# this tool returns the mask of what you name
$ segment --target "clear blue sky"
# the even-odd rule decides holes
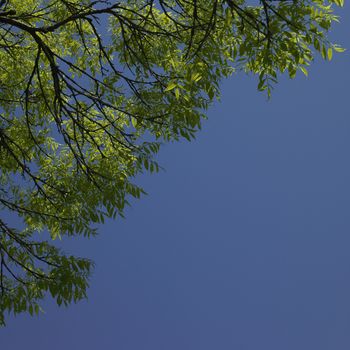
[[[154,176],[146,175],[139,180],[150,194],[130,207],[125,221],[109,222],[100,228],[100,237],[89,241],[78,239],[65,241],[66,250],[74,254],[93,258],[96,263],[88,300],[67,308],[58,308],[49,299],[45,304],[46,314],[36,317],[24,315],[8,319],[8,327],[0,329],[0,349],[73,350],[117,349],[126,350],[350,350],[350,345],[350,52],[335,56],[331,64],[316,60],[307,79],[300,75],[296,80],[281,79],[270,101],[256,91],[256,79],[242,75],[234,76],[222,84],[222,101],[209,110],[209,119],[195,142],[185,142],[164,146],[159,158],[166,171]],[[348,2],[342,12],[343,18],[332,35],[337,41],[350,48],[350,12]]]

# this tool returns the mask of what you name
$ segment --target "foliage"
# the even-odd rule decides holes
[[[337,17],[333,14],[332,5],[343,6],[342,0],[307,0],[285,1],[263,0],[255,6],[244,0],[127,0],[118,2],[82,0],[0,0],[0,177],[1,185],[0,204],[6,218],[10,212],[16,219],[18,226],[0,220],[0,324],[4,324],[4,311],[38,313],[40,301],[48,291],[61,305],[85,298],[92,262],[86,259],[67,256],[53,245],[52,240],[68,235],[95,235],[94,223],[103,223],[105,218],[121,216],[130,196],[138,198],[145,192],[133,182],[136,175],[143,171],[159,171],[154,157],[162,143],[184,138],[190,140],[201,126],[205,111],[213,100],[219,97],[219,81],[239,69],[259,76],[258,89],[270,93],[279,73],[287,72],[292,79],[300,69],[305,75],[315,52],[330,60],[333,52],[344,50],[328,41],[326,34]],[[45,241],[45,233],[50,235],[51,240]]]

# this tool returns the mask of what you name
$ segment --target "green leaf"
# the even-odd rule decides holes
[[[329,48],[328,48],[327,52],[327,56],[328,60],[331,60],[333,55],[333,51],[331,47]]]
[[[200,73],[193,73],[191,76],[191,80],[195,82],[197,82],[202,79],[202,77]]]
[[[333,46],[334,51],[341,53],[346,51],[346,49],[336,45]]]
[[[169,83],[169,84],[164,91],[166,91],[164,92],[170,91],[177,87],[177,83],[176,82],[173,82]]]
[[[308,76],[308,72],[306,68],[304,66],[300,66],[300,69],[306,77]]]

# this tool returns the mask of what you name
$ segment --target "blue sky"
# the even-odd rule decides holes
[[[160,153],[159,161],[166,170],[156,175],[143,175],[139,180],[149,194],[129,208],[126,220],[110,221],[100,228],[100,236],[92,240],[77,239],[65,241],[66,250],[74,254],[93,258],[96,263],[88,300],[66,308],[59,308],[49,299],[45,304],[45,314],[35,317],[24,315],[8,319],[8,327],[0,329],[0,347],[7,350],[28,349],[48,349],[189,350],[235,349],[244,350],[348,350],[350,346],[350,185],[350,89],[349,52],[335,56],[330,63],[317,60],[310,70],[309,79],[300,75],[292,81],[284,77],[276,87],[270,101],[256,90],[256,79],[245,75],[236,75],[222,83],[222,100],[208,111],[209,118],[195,141],[166,145]],[[347,3],[342,12],[342,23],[336,26],[332,36],[344,46],[350,48],[350,11]]]

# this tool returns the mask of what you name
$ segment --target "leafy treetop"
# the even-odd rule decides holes
[[[334,51],[343,51],[340,47],[327,41],[327,32],[337,18],[333,13],[333,5],[343,6],[343,0],[302,0],[288,1],[262,0],[255,5],[243,0],[127,0],[123,1],[61,0],[0,0],[0,7],[0,204],[6,216],[0,220],[0,324],[4,324],[4,311],[38,313],[40,301],[48,291],[61,305],[85,298],[92,262],[86,259],[66,255],[43,237],[42,232],[48,232],[52,240],[67,235],[95,235],[94,223],[103,223],[106,217],[122,216],[130,196],[139,198],[144,191],[133,182],[135,175],[143,171],[159,171],[154,157],[162,143],[183,138],[191,140],[201,125],[205,111],[213,100],[219,97],[219,81],[237,71],[251,72],[259,77],[258,89],[269,94],[280,73],[287,72],[292,79],[300,69],[305,75],[315,52],[330,60]],[[18,226],[9,224],[5,218],[9,212],[17,219]]]

